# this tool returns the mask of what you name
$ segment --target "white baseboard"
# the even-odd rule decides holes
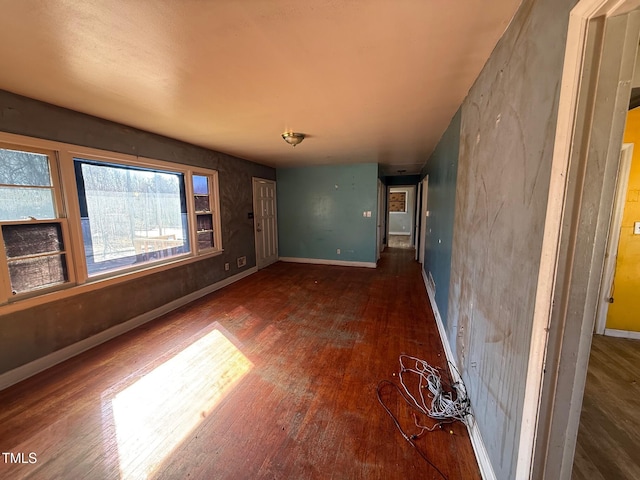
[[[460,370],[454,357],[438,307],[435,298],[435,292],[423,268],[421,270],[424,283],[436,321],[437,326],[441,339],[447,360],[456,368],[449,368],[453,381],[461,381]],[[494,471],[483,440],[476,421],[466,423],[467,428],[470,436],[472,445],[478,462],[483,480],[498,480]]]
[[[125,333],[139,326],[187,304],[206,295],[242,279],[256,272],[258,267],[252,267],[247,270],[166,304],[120,324],[114,326],[97,334],[63,348],[31,362],[4,373],[0,375],[0,390],[4,389],[94,347]]]
[[[411,234],[410,232],[402,231],[400,232],[389,232],[389,235],[406,236],[410,236]]]
[[[345,261],[338,260],[320,259],[305,258],[289,257],[279,257],[279,260],[285,262],[297,263],[318,264],[323,265],[346,266],[358,267],[375,268],[377,266],[376,262]]]
[[[622,338],[635,339],[640,339],[640,332],[634,331],[621,330],[613,329],[605,329],[604,334],[606,336],[618,337]]]

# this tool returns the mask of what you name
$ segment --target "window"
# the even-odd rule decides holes
[[[407,213],[406,199],[407,191],[392,191],[389,195],[389,213]]]
[[[212,202],[211,188],[212,178],[206,175],[193,175],[193,182],[194,200],[197,230],[197,247],[199,251],[215,248],[214,212]]]
[[[47,141],[0,133],[0,146],[0,304],[87,283],[108,279],[113,282],[124,281],[132,275],[143,275],[155,268],[170,262],[191,261],[196,257],[214,255],[222,251],[217,171],[205,169],[193,170],[190,166],[88,149]],[[23,141],[35,147],[17,145]]]
[[[67,267],[62,231],[60,223],[46,223],[24,224],[6,224],[2,226],[2,233],[8,266],[10,282],[13,295],[25,293],[35,290],[62,284],[68,281]]]
[[[25,220],[33,218],[42,219],[52,219],[56,217],[52,181],[48,154],[22,151],[6,148],[0,148],[0,221]]]
[[[74,158],[83,240],[88,275],[90,276],[190,253],[184,178],[182,173],[140,168],[131,166],[106,163]]]
[[[8,145],[1,145],[0,150],[0,230],[2,257],[0,263],[9,282],[3,282],[3,290],[0,294],[0,300],[64,284],[70,281],[65,237],[66,223],[59,215],[61,211],[59,197],[56,193],[57,175],[57,168],[54,152],[38,151],[27,151]]]

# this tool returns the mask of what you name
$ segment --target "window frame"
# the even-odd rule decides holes
[[[68,279],[65,283],[12,296],[5,246],[0,236],[0,314],[22,309],[38,304],[70,296],[126,281],[219,255],[223,253],[219,186],[217,170],[80,146],[8,133],[0,132],[0,147],[7,146],[12,149],[48,154],[56,217],[45,221],[52,223],[60,223],[62,232]],[[88,276],[81,222],[79,200],[74,165],[74,158],[92,161],[182,174],[185,185],[184,191],[187,208],[187,230],[189,234],[189,252],[136,266],[115,270],[92,276]],[[196,217],[193,190],[193,175],[207,176],[210,180],[210,197],[214,235],[214,247],[203,250],[197,248]],[[1,223],[28,223],[21,220]]]
[[[408,213],[408,194],[409,190],[403,189],[396,189],[392,192],[390,188],[388,195],[388,202],[390,206],[391,202],[391,195],[395,193],[400,193],[404,195],[404,200],[402,200],[403,204],[403,210],[391,210],[391,207],[389,207],[389,214],[404,214]]]
[[[51,187],[39,186],[39,188],[49,188],[52,192],[52,197],[54,212],[53,218],[14,220],[0,221],[0,305],[42,295],[71,287],[76,284],[75,267],[75,259],[71,245],[69,225],[62,193],[60,174],[59,158],[55,149],[36,146],[28,142],[15,141],[2,135],[0,139],[0,148],[38,154],[47,156],[51,183]],[[61,283],[24,292],[13,294],[9,269],[10,261],[7,257],[2,231],[2,227],[6,225],[32,225],[41,223],[58,223],[62,236],[63,250],[59,253],[64,256],[67,273],[67,280]],[[25,184],[24,188],[35,188]]]
[[[193,212],[194,220],[193,224],[190,223],[190,237],[193,241],[196,254],[205,255],[209,253],[213,253],[222,248],[221,219],[219,196],[218,171],[195,168],[191,170],[188,184],[186,188],[191,204],[189,208]],[[203,249],[199,248],[197,236],[198,232],[197,217],[200,212],[196,210],[195,203],[195,195],[193,181],[193,176],[205,176],[208,180],[210,211],[213,223],[213,237],[214,247]]]
[[[109,270],[98,274],[89,275],[82,228],[79,199],[79,195],[76,182],[75,191],[75,199],[78,207],[78,211],[77,221],[74,221],[74,227],[76,230],[76,234],[83,258],[83,278],[87,281],[91,281],[96,279],[107,278],[129,272],[133,272],[164,263],[168,263],[189,257],[194,254],[193,243],[191,236],[191,225],[192,221],[189,206],[189,196],[187,187],[190,177],[187,173],[188,169],[182,170],[165,166],[161,166],[144,161],[133,163],[130,161],[122,161],[111,159],[106,160],[89,155],[83,154],[72,154],[75,169],[75,160],[101,163],[107,165],[121,165],[125,167],[143,168],[155,172],[179,174],[183,176],[183,180],[185,184],[184,191],[186,208],[187,226],[187,232],[189,232],[189,251],[181,254],[127,267]],[[76,178],[74,173],[74,183]]]

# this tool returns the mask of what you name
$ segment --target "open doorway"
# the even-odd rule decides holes
[[[412,249],[414,244],[414,227],[415,211],[416,187],[412,185],[410,186],[399,186],[389,187],[388,192],[388,246],[392,248]]]
[[[554,152],[541,264],[539,275],[518,459],[517,478],[571,478],[598,302],[625,122],[640,32],[640,13],[636,12],[637,1],[581,0],[573,10],[570,19]],[[588,478],[639,478],[619,476],[609,477],[595,476]],[[600,446],[598,455],[607,449]],[[631,442],[634,451],[638,441]],[[612,462],[625,462],[621,457]]]
[[[640,218],[640,204],[637,197],[640,189],[640,127],[640,108],[628,112],[619,171],[604,268],[594,335],[592,340],[572,473],[573,480],[610,479],[640,479],[640,461],[635,452],[640,443],[640,420],[637,398],[640,391],[640,318],[637,314],[640,299],[637,294],[640,289],[640,276],[636,274],[640,265],[640,234],[635,234],[634,221]]]

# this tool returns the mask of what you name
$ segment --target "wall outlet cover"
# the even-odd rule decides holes
[[[635,222],[634,225],[634,235],[640,235],[640,222]]]

